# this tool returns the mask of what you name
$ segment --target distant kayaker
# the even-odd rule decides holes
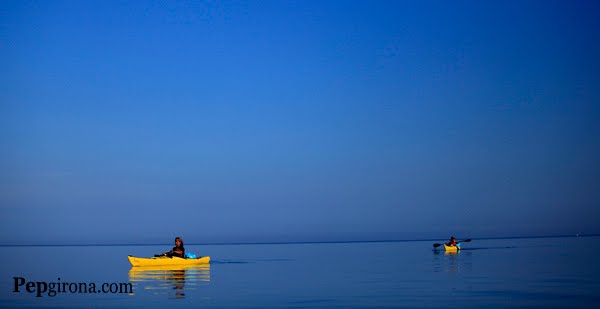
[[[175,247],[170,251],[162,254],[163,256],[184,258],[185,254],[185,251],[182,238],[180,237],[176,237],[175,240]]]
[[[449,246],[455,246],[459,243],[455,240],[457,239],[453,236],[452,235],[448,243],[446,244]]]

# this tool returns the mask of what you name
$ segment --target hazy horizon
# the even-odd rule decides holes
[[[407,242],[430,241],[445,241],[449,236],[439,236],[404,238],[382,237],[377,238],[365,236],[350,238],[342,238],[326,237],[318,238],[296,237],[255,237],[221,238],[185,237],[185,245],[219,245],[270,244],[321,243],[386,242]],[[124,240],[111,240],[107,241],[99,240],[68,240],[44,242],[32,242],[25,240],[4,243],[0,243],[0,246],[71,246],[88,245],[93,246],[98,245],[102,246],[153,245],[166,245],[168,246],[172,244],[172,238],[163,237],[155,240],[147,239],[143,241],[134,239],[126,241]],[[502,240],[529,238],[599,237],[600,234],[580,233],[573,234],[532,234],[510,235],[477,235],[477,237],[464,235],[457,236],[458,240],[471,239],[472,241],[496,239]]]

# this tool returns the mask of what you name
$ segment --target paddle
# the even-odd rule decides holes
[[[464,239],[466,240],[462,240],[458,242],[457,241],[457,245],[459,243],[465,242],[469,242],[472,240],[470,239]],[[443,244],[438,243],[434,243],[433,246],[435,248],[436,248],[443,245]]]

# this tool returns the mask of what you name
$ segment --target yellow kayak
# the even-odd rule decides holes
[[[146,258],[136,257],[129,255],[128,259],[132,266],[136,267],[155,266],[167,266],[176,265],[187,266],[196,265],[209,264],[211,258],[208,256],[197,258],[190,258],[168,257],[164,256],[158,257]]]
[[[460,250],[460,244],[459,244],[456,246],[449,246],[445,244],[443,244],[446,252],[458,252],[456,251]]]

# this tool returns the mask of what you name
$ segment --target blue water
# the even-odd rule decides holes
[[[187,251],[202,255],[211,255],[211,266],[172,270],[133,270],[127,260],[126,255],[147,256],[168,250],[170,246],[148,246],[0,247],[0,306],[29,306],[74,307],[94,305],[105,307],[151,307],[196,306],[208,308],[326,308],[403,307],[411,308],[452,307],[456,308],[507,307],[571,307],[590,308],[600,306],[600,266],[597,261],[599,257],[600,237],[574,237],[570,238],[546,238],[475,240],[463,245],[463,250],[456,255],[432,250],[432,241],[357,243],[289,244],[259,245],[222,245],[186,246]],[[22,277],[29,281],[63,282],[132,283],[133,294],[80,294],[60,293],[53,297],[24,292],[14,293],[14,277]]]

